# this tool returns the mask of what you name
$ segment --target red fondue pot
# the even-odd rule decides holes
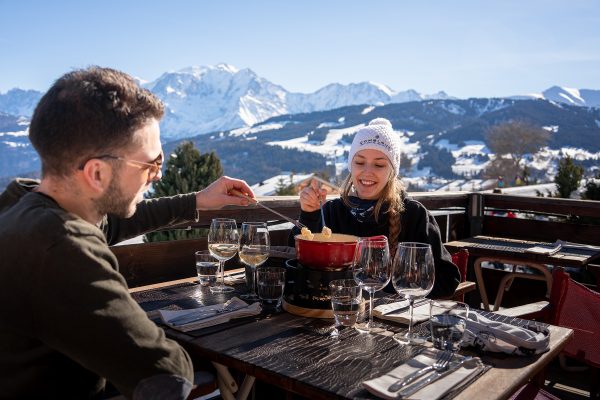
[[[315,233],[312,241],[300,235],[295,236],[296,257],[302,266],[314,269],[329,270],[342,270],[351,267],[357,242],[359,238],[352,235],[333,233],[329,238],[320,233]]]

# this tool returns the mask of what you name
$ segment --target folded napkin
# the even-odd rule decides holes
[[[403,301],[380,305],[373,309],[373,316],[378,318],[408,325],[410,320],[409,305],[408,300],[401,300]],[[415,305],[413,309],[413,324],[425,321],[429,319],[430,308],[428,299],[420,299],[415,301]]]
[[[457,392],[470,383],[474,379],[486,368],[478,357],[466,359],[463,355],[455,355],[449,366],[449,373],[438,380],[427,385],[418,391],[406,398],[411,399],[438,399],[444,396],[450,392]],[[389,392],[389,387],[398,380],[420,369],[433,364],[439,358],[440,350],[432,348],[428,348],[418,355],[391,371],[382,376],[363,382],[363,387],[373,394],[386,399],[395,399],[399,398],[399,392]],[[425,379],[431,374],[429,373],[405,386],[407,388],[423,379]],[[466,360],[462,365],[458,366],[462,360]],[[458,369],[452,371],[453,367]]]
[[[462,346],[472,346],[484,351],[499,352],[518,355],[530,355],[543,353],[548,351],[550,335],[547,327],[530,320],[526,326],[522,327],[488,319],[475,311],[471,310],[469,313],[465,331],[463,335]]]
[[[554,243],[556,244],[544,245],[546,244],[541,244],[525,249],[525,252],[530,253],[539,254],[552,255],[556,253],[561,250],[561,246],[562,247],[560,243]]]
[[[181,310],[159,310],[160,316],[163,322],[173,328],[185,332],[216,325],[230,321],[232,319],[260,314],[261,310],[260,304],[257,302],[250,305],[237,297],[233,297],[229,302],[214,305],[191,309]],[[180,322],[176,322],[176,318],[182,318],[185,316],[190,316],[183,320],[179,319]],[[232,308],[234,311],[227,311]]]

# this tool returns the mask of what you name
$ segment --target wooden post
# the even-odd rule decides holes
[[[468,212],[469,228],[469,236],[476,236],[482,233],[483,223],[484,210],[483,197],[481,193],[471,193],[469,196]]]

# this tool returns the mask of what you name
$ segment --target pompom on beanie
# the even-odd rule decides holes
[[[367,149],[372,149],[380,151],[388,158],[392,165],[396,176],[399,174],[400,160],[400,147],[399,138],[393,129],[390,121],[384,118],[377,118],[370,121],[368,125],[362,128],[356,133],[351,146],[348,158],[348,169],[351,173],[352,161],[357,152]]]

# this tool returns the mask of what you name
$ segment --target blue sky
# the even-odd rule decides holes
[[[80,0],[0,0],[0,93],[12,88],[46,90],[57,77],[71,69],[91,65],[111,66],[146,80],[154,80],[163,73],[195,65],[212,65],[223,62],[242,68],[250,68],[259,75],[294,92],[312,92],[327,84],[369,81],[386,84],[395,90],[414,89],[425,94],[442,90],[460,98],[499,96],[540,92],[553,85],[581,88],[600,89],[600,2],[592,0],[489,0],[485,1],[333,0],[222,0],[214,1],[186,0],[102,1]]]

